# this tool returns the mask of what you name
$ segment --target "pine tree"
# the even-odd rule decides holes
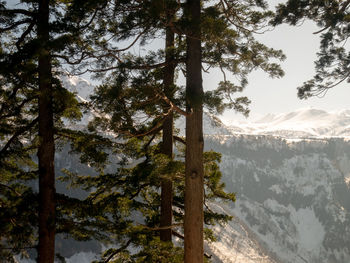
[[[2,147],[0,152],[1,172],[1,199],[4,209],[1,216],[3,230],[2,251],[8,260],[13,260],[13,254],[24,253],[26,249],[37,248],[38,256],[38,262],[54,262],[55,231],[56,225],[56,201],[54,163],[55,143],[54,139],[55,129],[60,128],[62,117],[77,119],[81,115],[78,108],[78,103],[72,94],[64,89],[57,78],[59,63],[58,58],[65,59],[63,55],[66,50],[72,49],[79,39],[80,22],[90,15],[91,10],[85,10],[84,16],[81,20],[75,21],[71,18],[82,18],[77,15],[68,18],[64,16],[65,12],[57,12],[56,6],[65,11],[64,4],[58,1],[54,3],[43,1],[27,1],[18,5],[14,8],[7,6],[4,2],[0,2],[0,32],[2,39],[0,51],[1,105],[1,141]],[[30,181],[39,178],[39,194],[34,190]],[[38,171],[33,160],[33,152],[37,150],[38,164]],[[56,67],[55,72],[52,65]]]
[[[52,74],[52,64],[50,56],[50,51],[48,47],[49,41],[49,0],[40,0],[38,8],[38,16],[37,29],[38,43],[40,43],[40,47],[38,51],[38,79],[39,77],[38,116],[39,143],[38,150],[39,182],[39,224],[38,263],[47,263],[54,262],[55,240],[55,211],[56,207],[55,196],[56,192],[55,187],[54,156],[55,147],[54,142],[53,103]]]
[[[203,97],[202,72],[201,39],[201,0],[188,0],[185,14],[188,21],[188,31],[186,37],[186,55],[186,110],[187,114],[186,119],[186,152],[185,191],[185,212],[184,229],[185,247],[184,262],[203,262],[204,249],[203,246],[203,224],[204,216],[203,211],[204,189],[203,151],[204,147],[203,128]]]
[[[227,70],[241,77],[241,84],[237,85],[229,82],[224,73],[224,80],[216,91],[206,93],[198,98],[206,103],[211,110],[221,111],[226,108],[232,108],[247,113],[245,106],[249,101],[245,98],[231,99],[230,94],[243,89],[247,82],[246,77],[248,73],[256,68],[261,68],[272,76],[281,76],[282,72],[277,64],[269,63],[269,58],[283,58],[281,52],[270,49],[254,40],[253,35],[266,21],[271,16],[271,12],[257,12],[249,10],[245,5],[236,5],[242,17],[238,17],[233,8],[220,2],[219,4],[203,9],[203,18],[201,23],[206,23],[203,31],[204,41],[204,61],[211,67],[219,67],[223,72]],[[117,57],[119,64],[106,68],[115,70],[110,80],[114,84],[102,85],[97,96],[98,100],[96,105],[101,111],[110,113],[111,123],[108,118],[99,117],[93,126],[109,128],[117,134],[127,134],[138,137],[153,136],[161,129],[164,122],[164,114],[158,105],[162,105],[164,101],[170,105],[172,109],[180,113],[185,113],[180,109],[184,104],[184,97],[177,91],[178,98],[169,98],[165,95],[160,82],[159,69],[165,63],[158,58],[163,58],[163,53],[151,52],[149,56],[141,58],[131,54]],[[186,30],[191,31],[186,25],[188,21],[185,17],[178,17],[171,23],[170,28],[178,34],[178,48],[175,48],[176,58],[176,65],[184,69],[184,42],[182,38]],[[134,114],[150,118],[148,122],[137,122]],[[262,3],[258,3],[258,8],[267,8]],[[232,23],[238,30],[230,29]],[[186,5],[180,5],[181,10]],[[230,99],[225,103],[224,98]],[[254,18],[254,23],[250,20]]]
[[[203,61],[207,61],[207,57],[211,58],[207,64],[220,67],[225,79],[220,84],[214,95],[221,95],[226,94],[229,99],[232,92],[241,91],[247,83],[247,75],[256,68],[261,68],[272,76],[281,76],[283,73],[277,64],[267,62],[271,58],[276,57],[282,59],[283,55],[278,51],[273,50],[255,41],[254,35],[272,14],[268,11],[264,11],[267,7],[263,1],[219,1],[203,9],[200,1],[189,1],[185,9],[186,18],[189,25],[186,32],[187,50],[186,77],[186,101],[187,105],[186,128],[186,155],[185,224],[185,262],[203,262],[203,227],[202,223],[203,211],[203,154],[202,108],[204,99],[201,74]],[[235,101],[230,101],[225,107],[237,109],[247,114],[248,110],[241,106],[248,103],[247,98],[239,98]],[[226,79],[225,69],[238,75],[242,78],[240,85],[235,85]],[[219,96],[220,103],[215,107],[219,108],[224,98]],[[263,10],[257,11],[254,6]],[[200,19],[202,12],[204,19]],[[202,30],[201,25],[206,25]],[[203,46],[203,55],[201,52]],[[245,43],[244,47],[241,42]]]
[[[159,1],[122,1],[117,6],[109,1],[89,1],[73,1],[64,18],[56,20],[52,25],[50,34],[54,39],[50,43],[50,55],[56,59],[79,66],[84,66],[84,59],[98,59],[99,72],[115,69],[108,82],[100,87],[95,98],[95,107],[110,116],[102,115],[95,120],[95,127],[113,131],[117,134],[117,140],[123,140],[123,144],[93,135],[69,131],[58,127],[57,134],[64,138],[73,138],[73,145],[78,150],[86,151],[85,160],[92,158],[91,153],[96,153],[92,140],[97,138],[105,145],[118,145],[118,150],[122,157],[118,171],[114,174],[102,174],[95,178],[77,177],[73,180],[76,185],[85,184],[87,190],[95,189],[88,198],[80,203],[66,197],[57,195],[59,208],[57,222],[62,222],[58,229],[70,233],[78,238],[84,239],[92,237],[105,241],[117,240],[121,247],[106,252],[104,260],[110,260],[117,254],[127,257],[154,260],[150,257],[160,240],[153,233],[160,230],[169,237],[170,216],[164,228],[159,228],[159,198],[160,177],[166,182],[174,181],[174,204],[178,209],[174,215],[175,222],[181,222],[183,217],[184,189],[183,181],[176,182],[176,178],[185,171],[182,163],[169,159],[171,150],[157,144],[158,134],[161,129],[168,142],[174,138],[170,131],[170,118],[164,118],[176,111],[191,118],[192,110],[186,113],[181,109],[185,104],[186,97],[180,87],[171,84],[170,77],[165,77],[165,72],[172,76],[172,64],[191,76],[191,70],[185,69],[186,53],[185,34],[191,37],[191,29],[186,24],[193,18],[187,16],[187,5],[173,1],[169,9],[174,16],[174,20],[168,17]],[[277,65],[269,62],[269,58],[282,58],[281,53],[267,48],[256,42],[252,36],[253,32],[265,21],[269,14],[251,11],[238,2],[232,7],[225,1],[199,10],[203,17],[195,23],[198,27],[203,23],[199,38],[192,41],[202,40],[203,46],[199,45],[198,53],[203,48],[202,61],[213,67],[219,67],[223,72],[227,70],[242,78],[240,85],[231,84],[224,75],[224,80],[216,91],[203,93],[201,90],[197,101],[190,98],[191,92],[187,92],[188,108],[199,108],[201,113],[202,101],[213,111],[221,111],[226,108],[233,108],[246,113],[248,100],[244,98],[231,99],[230,94],[242,90],[246,83],[246,75],[255,68],[260,68],[277,77],[282,73]],[[166,29],[170,36],[171,31],[177,33],[176,44],[172,49],[168,44],[165,51],[153,52],[142,58],[130,54],[120,55],[125,49],[114,46],[115,42],[107,42],[102,36],[122,41],[134,37],[133,43],[138,40],[146,43],[160,30]],[[71,94],[65,93],[56,78],[50,78],[54,93],[53,99],[55,118],[55,124],[59,123],[59,117],[66,114],[67,98],[72,102]],[[5,136],[14,135],[15,139],[9,138],[10,145],[21,136],[30,138],[31,132],[35,132],[36,118],[25,120],[17,135],[10,130],[9,118],[2,118],[8,129],[4,132]],[[218,182],[219,175],[216,166],[212,163],[212,175],[206,177],[208,189],[225,199],[233,200],[233,196],[227,195],[222,191],[223,185]],[[146,222],[140,226],[130,219],[130,215],[142,211]],[[127,247],[131,244],[144,247],[143,251],[135,255],[128,254]],[[207,211],[202,219],[209,223],[213,219],[228,218]],[[31,39],[33,27],[30,22],[24,20],[29,26],[20,42]],[[36,73],[37,56],[29,57],[25,66],[33,65],[33,72]],[[6,16],[4,32],[9,32],[15,23]],[[162,254],[168,251],[179,252],[169,244],[161,247]],[[17,69],[18,75],[25,76],[33,76],[28,69]],[[13,112],[20,108],[24,97],[18,96]],[[38,79],[26,78],[25,83],[34,86],[38,85]],[[66,212],[76,218],[81,224],[69,219],[64,216]],[[172,51],[176,56],[170,64],[163,59],[172,56]],[[34,117],[37,109],[34,95],[32,112]],[[3,97],[11,96],[11,92],[3,88]],[[105,160],[106,153],[100,153],[96,159]],[[214,163],[220,159],[215,155],[209,158]],[[138,161],[137,165],[126,161],[131,158]],[[52,8],[53,14],[60,16],[60,12]],[[82,31],[86,33],[84,39],[79,38]],[[22,10],[19,14],[27,15],[32,14]],[[4,161],[13,163],[12,156]],[[164,128],[166,121],[169,125],[166,133]],[[4,8],[2,15],[10,13]],[[11,148],[5,144],[4,152]],[[192,139],[184,142],[192,145]],[[230,29],[230,24],[235,25],[235,29]],[[24,63],[13,63],[18,67]],[[91,15],[91,19],[86,18],[85,14]],[[76,116],[76,112],[72,109],[71,114]],[[203,228],[203,223],[199,223],[199,228]],[[259,1],[256,5],[264,7]],[[196,113],[199,121],[201,114]],[[200,149],[197,158],[202,155]],[[194,127],[199,130],[199,124]],[[110,237],[104,233],[111,233]],[[75,52],[81,55],[77,57]]]
[[[160,239],[163,241],[172,241],[172,219],[173,215],[172,211],[173,195],[173,184],[171,179],[164,178],[161,183],[161,198],[160,227],[169,227],[168,229],[160,230]],[[165,61],[163,85],[164,85],[164,93],[166,97],[172,99],[174,96],[174,85],[175,65],[173,62],[175,58],[174,55],[174,47],[175,43],[174,39],[175,35],[169,26],[165,30]],[[173,113],[168,105],[165,105],[164,109],[164,113],[168,115],[164,121],[162,126],[162,153],[166,155],[171,159],[173,158],[173,138],[174,134],[173,129]],[[169,23],[174,17],[171,11],[166,11]],[[169,7],[165,8],[169,10]]]
[[[300,20],[309,19],[317,23],[316,24],[321,29],[313,34],[320,34],[321,38],[320,45],[320,51],[317,53],[318,59],[315,63],[316,74],[312,79],[307,81],[300,87],[298,87],[298,95],[300,99],[305,99],[311,96],[319,96],[326,93],[330,89],[344,82],[349,82],[350,73],[349,69],[350,59],[349,61],[350,54],[345,45],[346,41],[349,36],[349,19],[350,1],[338,1],[334,0],[328,1],[310,1],[290,0],[285,3],[277,6],[277,13],[275,19],[271,22],[275,25],[283,23],[288,23],[292,25],[297,25]]]

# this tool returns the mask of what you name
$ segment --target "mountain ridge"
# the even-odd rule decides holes
[[[350,192],[349,188],[350,176],[350,110],[331,112],[314,109],[301,109],[293,112],[276,115],[269,115],[255,122],[229,126],[224,124],[214,115],[205,112],[203,121],[204,127],[205,150],[214,150],[222,154],[222,161],[220,165],[227,191],[236,193],[237,201],[234,205],[212,204],[218,209],[222,209],[235,216],[235,220],[224,226],[216,226],[214,230],[218,237],[218,242],[206,245],[207,252],[213,255],[213,263],[225,262],[245,263],[249,262],[308,263],[330,262],[335,263],[350,263],[350,229],[346,226],[350,224]],[[183,137],[185,130],[185,118],[179,118],[175,124]],[[66,84],[78,86],[79,81]],[[71,89],[79,95],[80,89]],[[85,124],[85,120],[80,123],[82,128]],[[249,234],[244,233],[243,228],[248,230]]]
[[[328,112],[324,110],[309,108],[302,108],[291,112],[274,115],[275,114],[268,114],[258,120],[250,122],[247,121],[243,122],[235,122],[228,126],[232,133],[264,135],[273,135],[288,138],[304,138],[308,137],[317,138],[329,138],[333,137],[350,138],[350,110],[332,111]]]

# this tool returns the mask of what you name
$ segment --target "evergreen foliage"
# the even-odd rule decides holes
[[[51,85],[52,106],[56,149],[69,141],[72,153],[79,153],[81,162],[95,167],[98,172],[98,176],[80,175],[67,170],[61,180],[89,193],[88,198],[79,200],[62,194],[56,194],[56,216],[50,223],[55,225],[56,232],[81,241],[94,239],[113,247],[104,252],[100,262],[181,262],[183,258],[182,242],[185,194],[185,159],[183,145],[173,154],[164,153],[161,135],[165,133],[165,122],[169,116],[190,115],[192,106],[205,104],[209,111],[221,113],[228,108],[247,114],[249,101],[246,97],[232,98],[232,94],[243,90],[247,83],[247,74],[256,69],[261,69],[273,77],[283,76],[283,72],[273,60],[285,58],[281,52],[268,48],[255,40],[254,34],[263,29],[272,15],[263,1],[202,1],[201,9],[200,34],[202,50],[201,65],[204,69],[219,68],[223,74],[223,80],[217,88],[196,96],[186,91],[173,80],[166,84],[165,71],[171,64],[177,76],[182,73],[188,78],[186,36],[191,35],[193,28],[189,28],[188,6],[180,1],[147,0],[143,1],[83,1],[79,0],[63,1],[50,1],[48,36],[44,46],[37,32],[38,1],[23,1],[18,8],[11,8],[4,2],[0,2],[0,35],[2,40],[0,44],[0,201],[1,209],[0,214],[1,232],[0,255],[10,261],[14,255],[25,254],[27,249],[37,248],[38,235],[38,193],[34,190],[38,180],[37,160],[33,156],[42,142],[38,135],[38,99],[40,95],[39,60],[45,50],[51,69],[47,68],[50,76],[46,79]],[[68,67],[80,73],[85,69],[93,72],[104,81],[92,97],[91,109],[97,112],[96,118],[89,125],[89,132],[66,129],[64,119],[78,120],[82,117],[81,107],[74,95],[61,86],[59,75]],[[225,192],[219,169],[220,153],[208,152],[203,154],[205,199],[204,220],[206,226],[227,222],[231,217],[211,211],[209,202],[216,199],[234,201],[234,194]],[[165,228],[160,227],[161,184],[165,179],[173,183],[173,211],[174,223],[170,227],[173,235],[181,239],[176,244],[161,241],[158,232]],[[173,44],[163,49],[149,51],[143,56],[128,52],[129,48],[137,43],[147,49],[156,36],[163,37],[165,31],[175,34]],[[205,238],[212,242],[215,238],[209,227],[205,231]],[[117,168],[112,173],[105,166],[110,162],[117,163]],[[186,145],[186,138],[180,138],[171,132],[169,136]],[[227,74],[233,74],[240,81],[231,83]]]
[[[25,255],[27,250],[38,248],[38,235],[44,237],[46,241],[39,243],[39,261],[53,262],[53,243],[56,220],[54,215],[55,211],[54,175],[53,164],[54,139],[53,134],[55,125],[56,131],[63,126],[62,118],[79,119],[81,115],[78,103],[74,95],[63,88],[58,78],[60,71],[60,59],[64,59],[64,54],[76,46],[82,33],[80,23],[91,14],[89,9],[85,11],[82,18],[74,10],[67,11],[71,2],[56,1],[48,3],[35,1],[28,1],[6,4],[3,0],[0,4],[0,33],[1,37],[0,50],[0,120],[1,128],[0,132],[1,148],[0,152],[1,200],[1,223],[2,230],[0,247],[0,254],[9,261],[14,261],[13,255],[20,254]],[[38,231],[38,221],[46,224],[40,226]],[[33,156],[38,150],[38,160]],[[41,183],[37,193],[38,178]],[[74,48],[75,55],[79,52]],[[51,210],[46,210],[49,205]]]
[[[298,95],[300,99],[305,99],[311,96],[323,96],[329,89],[333,88],[343,82],[349,82],[350,70],[349,72],[350,54],[346,46],[346,42],[350,33],[349,20],[350,22],[350,1],[339,1],[335,0],[325,1],[313,1],[289,0],[287,3],[278,5],[277,10],[277,14],[273,22],[274,25],[280,24],[286,22],[292,25],[296,25],[305,19],[309,19],[315,22],[320,29],[313,34],[320,34],[321,38],[319,52],[317,53],[318,59],[315,63],[316,74],[312,79],[307,81],[300,87],[298,87]]]

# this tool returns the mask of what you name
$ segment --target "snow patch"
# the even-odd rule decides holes
[[[290,207],[291,215],[291,219],[294,223],[297,228],[299,239],[300,248],[301,247],[309,252],[315,253],[318,249],[319,250],[321,246],[325,236],[325,231],[323,226],[316,216],[314,210],[310,208],[303,208],[296,210],[293,209],[293,207]]]

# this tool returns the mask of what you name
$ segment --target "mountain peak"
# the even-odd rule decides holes
[[[62,81],[62,85],[71,92],[76,93],[78,98],[83,100],[85,101],[89,101],[90,99],[90,95],[93,94],[94,86],[88,81],[82,78],[77,76],[73,76],[66,72],[60,76],[60,80]]]

